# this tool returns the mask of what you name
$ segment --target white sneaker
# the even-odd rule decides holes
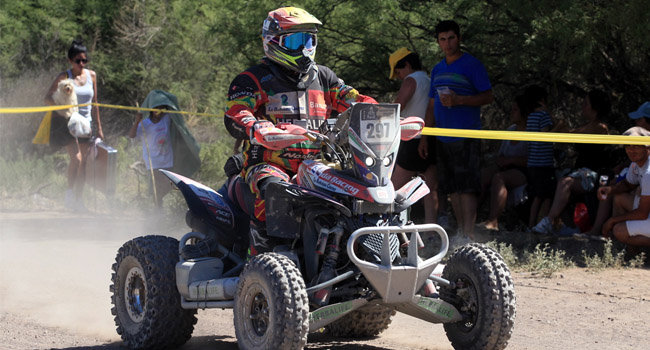
[[[551,234],[555,233],[553,228],[552,223],[548,217],[545,217],[541,219],[539,223],[532,228],[532,231],[539,234]]]

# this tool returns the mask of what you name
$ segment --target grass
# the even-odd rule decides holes
[[[539,273],[545,277],[550,277],[554,273],[566,268],[571,267],[576,265],[571,258],[567,256],[565,251],[557,249],[553,249],[547,244],[542,245],[538,244],[532,252],[525,252],[524,256],[525,256],[523,268],[528,271]]]
[[[600,270],[608,268],[620,269],[621,268],[637,268],[645,266],[646,254],[642,253],[628,260],[625,259],[625,250],[610,240],[602,244],[602,252],[597,252],[589,253],[584,248],[580,254],[569,254],[564,250],[553,247],[547,243],[535,245],[530,251],[523,249],[517,249],[507,242],[503,242],[491,241],[486,244],[496,250],[502,257],[511,270],[518,271],[535,273],[545,277],[550,277],[555,273],[567,268],[577,266],[583,267],[594,270]]]

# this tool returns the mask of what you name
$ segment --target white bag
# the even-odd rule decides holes
[[[77,112],[73,112],[69,119],[67,126],[71,135],[77,138],[82,137],[90,137],[92,132],[91,127],[90,119],[83,116]]]

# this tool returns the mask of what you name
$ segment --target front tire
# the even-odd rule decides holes
[[[147,236],[136,238],[124,244],[119,250],[112,268],[111,300],[113,306],[111,310],[117,327],[117,331],[128,348],[135,349],[145,349],[172,348],[180,346],[190,339],[196,319],[196,310],[186,310],[181,308],[181,298],[176,287],[175,266],[178,261],[178,241],[174,238],[162,236]]]
[[[335,337],[350,338],[366,338],[376,336],[388,328],[396,312],[391,308],[381,305],[373,304],[371,305],[366,305],[335,321],[326,327],[331,335]]]
[[[448,338],[455,349],[478,349],[499,350],[505,348],[512,333],[516,310],[516,301],[513,283],[510,272],[498,253],[483,245],[474,243],[460,247],[453,253],[444,269],[442,277],[456,284],[455,288],[442,287],[440,292],[441,298],[455,306],[463,316],[463,320],[455,323],[445,323],[444,327]]]
[[[290,259],[277,253],[265,253],[254,257],[249,261],[241,274],[235,298],[234,313],[235,330],[238,343],[240,349],[302,349],[306,345],[309,326],[309,309],[306,288],[301,273]]]

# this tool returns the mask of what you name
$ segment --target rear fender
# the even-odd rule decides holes
[[[231,207],[230,201],[221,193],[193,180],[172,172],[164,170],[159,170],[170,179],[183,195],[190,211],[199,218],[207,220],[219,227],[225,229],[233,229],[235,226],[235,216]]]

